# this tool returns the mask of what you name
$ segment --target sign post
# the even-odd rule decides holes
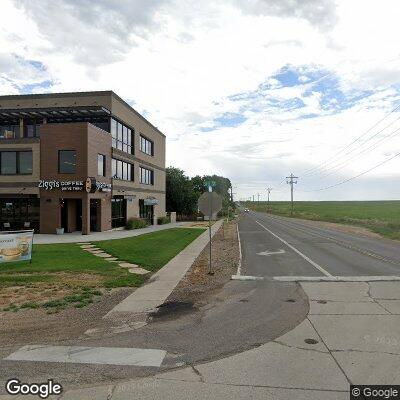
[[[28,260],[31,262],[32,256],[32,252],[33,238],[34,230],[24,230],[20,231],[10,231],[0,232],[0,263],[7,262],[21,261]]]
[[[209,189],[211,191],[203,193],[200,197],[198,201],[198,209],[202,212],[204,216],[208,217],[209,223],[209,270],[208,274],[213,275],[212,266],[212,245],[211,224],[211,220],[214,214],[221,210],[222,206],[222,201],[221,196],[214,192],[212,192],[212,187],[210,184]]]

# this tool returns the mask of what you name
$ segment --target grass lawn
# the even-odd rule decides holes
[[[318,220],[359,226],[364,227],[390,238],[400,240],[400,201],[336,201],[310,202],[295,202],[293,217],[314,220]],[[270,212],[277,215],[290,216],[290,202],[270,202]],[[255,202],[245,202],[244,206],[256,211],[266,212],[267,206],[267,202],[260,202],[259,204]]]
[[[204,229],[192,228],[172,228],[174,229],[165,230],[134,237],[116,240],[111,240],[96,242],[96,245],[107,253],[126,261],[140,265],[151,271],[156,271],[164,265],[202,233],[204,232]]]
[[[0,309],[16,310],[20,308],[37,308],[38,304],[50,309],[59,309],[71,303],[78,307],[88,304],[102,293],[96,289],[139,286],[148,278],[143,276],[129,273],[126,268],[122,268],[116,263],[109,262],[84,250],[76,243],[64,244],[34,245],[32,263],[25,261],[4,263],[0,264]],[[120,260],[138,264],[151,271],[158,270],[202,233],[205,229],[181,228],[166,230],[129,238],[95,242],[96,246],[103,249]]]

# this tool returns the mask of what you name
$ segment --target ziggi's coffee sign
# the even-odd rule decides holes
[[[111,192],[111,184],[101,182],[97,182],[95,178],[88,177],[85,181],[61,181],[53,180],[49,181],[41,180],[40,179],[38,187],[44,190],[52,190],[59,189],[63,191],[80,191],[85,190],[89,193],[93,193],[97,191],[107,192]]]

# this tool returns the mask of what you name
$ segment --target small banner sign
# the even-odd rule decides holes
[[[33,237],[34,231],[32,230],[27,230],[23,231],[12,231],[0,232],[0,263],[6,262],[10,262],[27,260],[31,260],[32,254]]]

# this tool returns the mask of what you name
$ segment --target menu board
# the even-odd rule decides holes
[[[27,260],[31,260],[32,254],[33,237],[34,231],[32,230],[26,230],[24,231],[0,232],[0,263],[7,262],[11,262]]]

